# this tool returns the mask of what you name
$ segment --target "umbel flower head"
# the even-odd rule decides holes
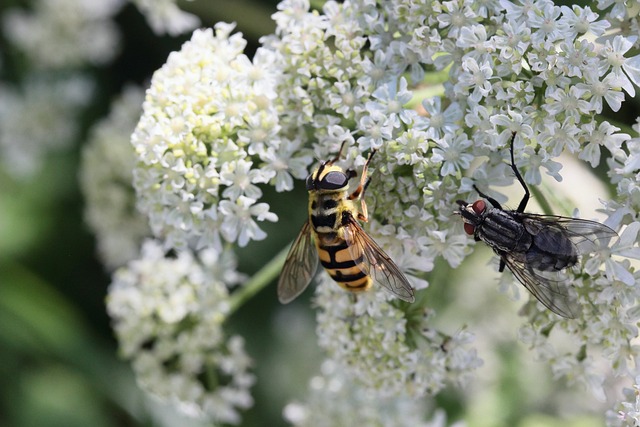
[[[292,402],[284,408],[283,413],[286,420],[296,427],[362,425],[380,427],[443,427],[450,425],[454,427],[464,427],[464,422],[448,423],[444,411],[436,411],[432,420],[427,422],[423,419],[428,405],[424,400],[412,399],[402,394],[398,394],[385,398],[370,393],[364,388],[352,382],[348,374],[340,364],[332,360],[327,360],[322,363],[321,370],[321,375],[314,376],[310,381],[307,402]]]
[[[41,69],[66,69],[85,66],[86,64],[103,65],[111,61],[118,51],[120,36],[112,18],[119,10],[124,2],[120,0],[105,0],[97,2],[90,0],[37,0],[32,3],[32,8],[28,11],[16,7],[3,14],[1,29],[6,38],[23,52],[29,60],[31,65]]]
[[[254,384],[254,376],[248,371],[252,363],[244,351],[244,339],[238,336],[227,337],[222,327],[229,310],[229,287],[239,281],[240,277],[235,270],[235,260],[231,252],[220,253],[213,249],[207,249],[197,254],[186,251],[180,253],[174,258],[166,258],[160,243],[149,241],[144,244],[141,257],[115,272],[106,304],[124,357],[130,359],[139,385],[146,391],[174,404],[191,416],[220,422],[237,424],[240,420],[238,410],[248,408],[253,402],[249,389]]]
[[[144,111],[131,139],[139,160],[134,173],[134,185],[138,194],[139,207],[149,218],[153,233],[164,240],[167,246],[182,248],[190,244],[199,247],[220,246],[220,236],[243,247],[251,240],[260,240],[266,237],[257,222],[277,220],[277,216],[269,210],[268,204],[259,202],[262,196],[259,184],[271,184],[279,191],[291,190],[292,176],[303,178],[310,159],[302,152],[295,152],[299,147],[299,142],[289,139],[280,132],[278,106],[277,85],[281,75],[280,59],[274,52],[260,48],[251,61],[242,52],[247,42],[238,34],[230,35],[234,25],[218,24],[215,30],[197,30],[180,51],[171,54],[166,64],[154,75],[143,106]]]
[[[21,87],[15,87],[8,85],[0,85],[0,161],[5,169],[13,176],[19,179],[26,179],[38,173],[45,161],[47,155],[67,149],[80,134],[78,119],[83,108],[89,103],[94,89],[91,81],[83,75],[76,74],[73,79],[63,79],[38,75],[28,75]]]

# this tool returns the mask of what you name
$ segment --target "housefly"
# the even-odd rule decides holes
[[[513,274],[542,304],[555,313],[563,317],[572,318],[577,315],[576,303],[569,297],[567,280],[563,275],[564,270],[577,264],[580,255],[598,251],[608,246],[610,239],[618,235],[614,230],[598,222],[561,216],[532,214],[524,212],[530,197],[530,192],[515,164],[514,157],[515,132],[510,140],[510,150],[511,168],[525,193],[516,210],[506,210],[494,199],[483,193],[474,185],[474,190],[491,204],[481,199],[471,203],[458,200],[459,210],[454,212],[462,217],[466,234],[473,235],[476,241],[482,241],[489,245],[500,258],[499,272],[503,272],[506,265]]]

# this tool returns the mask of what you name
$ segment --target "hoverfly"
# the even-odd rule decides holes
[[[309,193],[309,216],[290,249],[278,282],[278,297],[281,303],[288,303],[302,293],[312,280],[319,261],[334,281],[344,289],[353,292],[367,291],[375,282],[400,299],[410,302],[415,302],[413,289],[398,267],[361,227],[357,220],[366,222],[368,218],[364,195],[369,182],[367,178],[367,169],[376,150],[372,150],[364,165],[359,185],[350,195],[348,191],[349,180],[357,176],[354,169],[345,170],[333,164],[339,160],[344,142],[335,158],[324,162],[306,179],[306,187]],[[362,208],[358,211],[356,204],[359,199]]]
[[[480,191],[474,186],[479,195],[490,202],[490,206],[483,200],[478,200],[473,203],[458,200],[459,210],[454,212],[462,217],[466,234],[473,235],[476,241],[482,240],[493,249],[500,258],[499,272],[503,272],[506,265],[527,290],[551,311],[563,317],[572,318],[577,314],[575,304],[569,297],[565,280],[562,276],[562,271],[578,263],[578,256],[603,249],[617,233],[609,227],[594,221],[559,216],[531,214],[524,212],[530,196],[529,190],[515,164],[514,157],[514,141],[517,134],[513,133],[510,143],[511,168],[525,193],[516,210],[504,210],[498,202]]]

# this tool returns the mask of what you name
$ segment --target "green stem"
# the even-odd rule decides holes
[[[553,211],[550,205],[547,200],[543,194],[537,187],[538,186],[530,186],[530,190],[533,195],[543,211],[545,215],[553,215]]]
[[[248,300],[267,285],[269,284],[277,277],[281,270],[289,250],[289,245],[283,249],[270,261],[250,278],[242,288],[232,294],[228,316],[232,314]]]

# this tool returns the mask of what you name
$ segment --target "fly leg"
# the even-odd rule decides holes
[[[499,202],[498,202],[493,198],[480,191],[474,183],[473,187],[480,196],[486,199],[491,203],[493,207],[498,209],[503,210],[503,209]]]
[[[514,155],[514,141],[516,136],[516,132],[512,132],[512,137],[510,143],[510,147],[511,167],[517,179],[524,189],[525,193],[516,211],[522,213],[525,209],[527,204],[530,197],[530,193],[528,188],[525,182],[517,168],[515,164]]]
[[[499,272],[502,273],[504,271],[506,264],[502,255],[500,255]]]
[[[361,209],[357,216],[360,221],[367,222],[368,220],[368,212],[366,203],[364,199],[364,194],[371,180],[367,178],[367,173],[368,167],[374,154],[375,154],[376,150],[372,150],[369,155],[364,165],[359,186],[349,195],[349,200],[353,200],[360,199],[361,205]]]

